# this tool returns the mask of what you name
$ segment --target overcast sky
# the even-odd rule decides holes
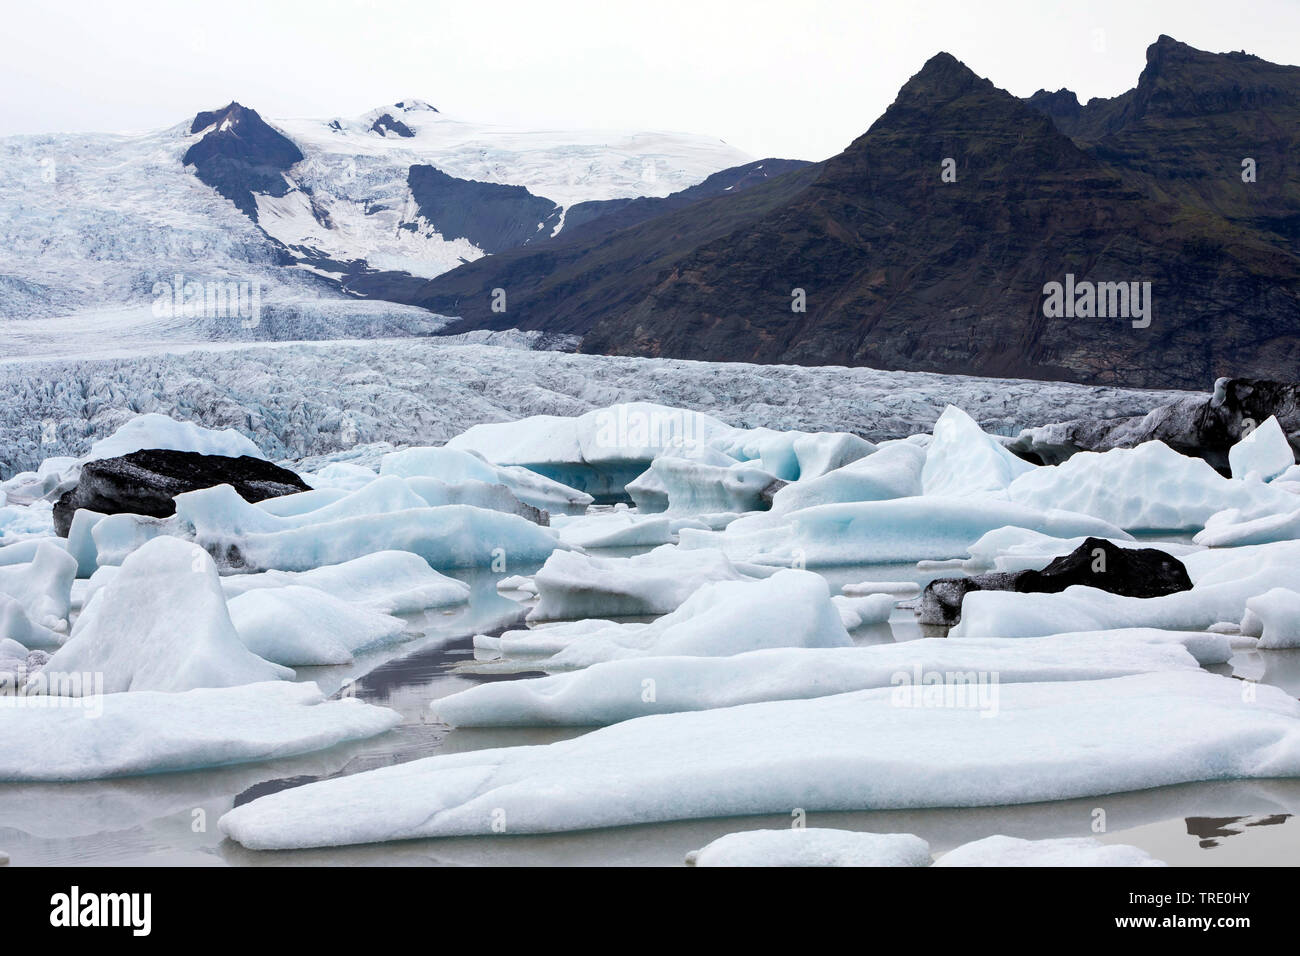
[[[839,151],[885,110],[902,84],[936,51],[946,50],[1015,95],[1068,86],[1081,97],[1113,96],[1135,85],[1147,47],[1161,32],[1212,52],[1242,49],[1283,64],[1300,61],[1300,0],[1145,0],[889,0],[683,0],[458,0],[224,0],[200,3],[60,0],[6,5],[4,54],[0,61],[0,134],[85,130],[144,130],[168,126],[234,99],[270,118],[351,116],[403,98],[423,98],[457,119],[528,126],[671,129],[717,136],[753,155],[819,160]]]

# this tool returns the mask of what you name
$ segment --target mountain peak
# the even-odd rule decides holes
[[[394,103],[393,107],[404,112],[428,112],[437,113],[440,111],[425,101],[415,98],[408,98]]]
[[[924,97],[932,99],[952,99],[978,89],[993,88],[990,81],[979,76],[966,65],[951,54],[941,51],[928,59],[919,72],[910,78],[900,91],[899,97]]]

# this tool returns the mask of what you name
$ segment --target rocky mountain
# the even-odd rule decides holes
[[[446,320],[400,302],[404,291],[464,262],[563,233],[567,210],[582,206],[577,220],[591,220],[594,208],[671,195],[752,158],[720,141],[693,135],[647,131],[515,129],[460,121],[419,100],[404,100],[351,119],[264,119],[254,108],[234,102],[166,129],[143,134],[61,134],[0,137],[0,319],[57,320],[62,330],[27,320],[0,338],[0,357],[50,351],[59,339],[93,326],[95,341],[118,345],[237,338],[317,338],[430,333]],[[204,291],[230,284],[259,291],[260,316],[192,315],[157,309],[160,286]]]
[[[1295,165],[1300,68],[1274,65],[1245,54],[1205,54],[1163,36],[1151,48],[1137,88],[1122,96],[1081,105],[1068,90],[1019,100],[945,53],[932,58],[903,88],[884,115],[842,153],[822,163],[786,173],[736,195],[721,194],[585,239],[581,234],[484,259],[435,278],[406,301],[462,318],[447,331],[513,327],[579,334],[585,352],[776,363],[839,364],[1155,387],[1199,387],[1220,375],[1292,378],[1300,355],[1300,255],[1294,240],[1300,188]],[[491,290],[507,290],[508,311],[491,312]],[[1243,159],[1254,159],[1254,181],[1249,181]]]

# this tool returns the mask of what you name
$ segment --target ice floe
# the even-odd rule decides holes
[[[990,531],[1012,525],[1057,537],[1089,536],[1127,538],[1125,531],[1099,518],[1052,508],[1042,509],[986,498],[923,496],[888,500],[822,505],[784,515],[778,524],[766,515],[740,517],[720,533],[683,529],[680,534],[680,548],[718,548],[734,558],[753,562],[778,564],[799,563],[809,566],[905,562],[927,559],[949,559],[967,553],[969,545]]]
[[[325,700],[314,683],[299,684],[277,681],[216,689],[195,689],[180,693],[144,691],[113,693],[75,703],[54,698],[0,697],[0,781],[72,781],[207,768],[293,756],[380,734],[399,723],[398,713],[353,699]]]
[[[1162,532],[1201,530],[1212,515],[1227,508],[1238,508],[1256,515],[1263,513],[1295,510],[1295,499],[1286,492],[1257,480],[1249,481],[1224,478],[1202,459],[1184,456],[1158,441],[1150,441],[1133,448],[1116,448],[1103,453],[1080,452],[1059,465],[1034,468],[1013,481],[1007,490],[1011,500],[1030,507],[1059,508],[1099,518],[1129,531]]]
[[[451,447],[416,447],[383,455],[379,471],[380,476],[429,477],[450,484],[472,481],[505,486],[518,500],[551,513],[582,514],[593,500],[591,495],[524,468],[516,466],[503,467],[485,460],[481,455]]]
[[[33,550],[31,560],[25,563],[0,566],[0,595],[6,595],[16,600],[32,623],[49,630],[66,633],[71,606],[71,589],[77,574],[78,562],[66,549],[50,541],[40,541]]]
[[[1263,481],[1269,481],[1280,476],[1289,469],[1296,465],[1295,456],[1287,437],[1275,415],[1270,417],[1229,449],[1228,456],[1232,478],[1245,478],[1252,475]]]
[[[406,627],[400,619],[363,608],[355,607],[325,591],[309,587],[291,585],[272,589],[253,589],[229,601],[228,606],[232,621],[242,643],[255,654],[269,661],[291,667],[351,663],[356,653],[400,640]]]
[[[595,617],[630,617],[663,614],[673,611],[701,586],[710,582],[751,580],[770,576],[774,569],[734,562],[716,550],[684,551],[668,546],[629,558],[600,557],[574,552],[557,551],[549,557],[532,580],[540,599],[529,615],[529,621],[568,620]]]
[[[102,676],[104,693],[145,690],[180,692],[202,687],[224,687],[293,677],[293,671],[257,657],[243,645],[231,620],[215,564],[202,549],[178,539],[165,537],[149,542],[131,555],[85,607],[63,646],[50,659],[45,670],[64,674],[91,673]]]
[[[781,830],[755,830],[728,834],[687,855],[686,863],[693,866],[808,867],[925,867],[933,863],[927,841],[911,834],[858,832],[818,828],[790,828]]]
[[[232,428],[218,430],[205,428],[189,421],[179,421],[162,414],[148,413],[132,418],[107,437],[95,442],[85,460],[97,460],[121,456],[145,449],[165,449],[231,457],[249,456],[262,459],[266,457],[253,441]]]
[[[647,624],[588,620],[525,631],[508,631],[499,638],[479,637],[474,641],[478,648],[497,650],[508,656],[549,654],[545,667],[585,667],[595,662],[623,657],[666,656],[720,656],[769,647],[838,647],[852,644],[824,578],[807,571],[781,570],[766,580],[724,581],[700,585],[677,609]]]
[[[578,671],[525,680],[484,683],[433,702],[430,706],[439,719],[456,726],[604,725],[647,715],[720,708],[764,701],[812,698],[882,687],[908,687],[952,681],[1011,683],[1092,680],[1149,672],[1198,668],[1199,662],[1223,663],[1233,652],[1226,636],[1147,631],[1067,634],[1022,640],[1000,639],[964,640],[924,639],[900,643],[818,649],[776,648],[719,657],[646,657],[606,661]]]
[[[955,406],[948,405],[933,427],[933,439],[928,446],[922,473],[922,488],[925,495],[954,496],[1004,492],[1014,479],[1034,469],[1034,465],[1016,456],[983,431],[973,419]]]
[[[1157,867],[1166,865],[1138,847],[1121,844],[1105,844],[1094,838],[1068,838],[1028,840],[1001,835],[996,835],[957,847],[940,857],[933,865],[940,867]]]
[[[1240,681],[1203,672],[1180,671],[1074,683],[1030,683],[999,686],[998,717],[986,720],[977,707],[897,705],[892,688],[635,719],[549,745],[491,749],[432,757],[282,791],[237,807],[220,820],[221,831],[251,849],[294,848],[452,835],[553,832],[681,819],[806,811],[1006,805],[1111,793],[1202,780],[1300,775],[1300,704],[1279,688],[1259,686],[1246,696]]]
[[[1247,612],[1259,622],[1259,649],[1272,649],[1300,648],[1300,592],[1287,588],[1275,588],[1249,599],[1246,603]],[[1248,628],[1243,620],[1242,631],[1246,632]]]
[[[227,596],[232,598],[255,589],[301,586],[323,592],[350,604],[383,614],[415,613],[430,608],[461,604],[469,600],[470,589],[467,584],[439,573],[418,555],[405,551],[378,551],[335,565],[327,565],[301,572],[272,571],[222,577],[221,584]]]

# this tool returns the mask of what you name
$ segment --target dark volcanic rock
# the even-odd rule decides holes
[[[76,509],[88,509],[105,514],[128,513],[161,518],[175,514],[174,495],[229,483],[249,503],[310,490],[298,475],[266,461],[248,456],[234,457],[208,455],[174,450],[142,450],[124,456],[89,462],[83,466],[77,485],[62,496],[54,506],[54,520],[57,534],[66,537]]]
[[[1055,559],[1040,571],[1000,572],[961,578],[936,579],[925,588],[918,610],[920,624],[953,625],[960,620],[962,600],[968,592],[983,590],[1005,590],[1023,593],[1058,593],[1076,585],[1086,586],[1129,597],[1149,598],[1190,590],[1192,584],[1183,563],[1159,549],[1120,547],[1102,538],[1089,538],[1073,552]]]
[[[191,133],[209,130],[201,139],[189,148],[183,159],[184,166],[194,165],[197,177],[233,203],[253,220],[258,221],[254,192],[281,198],[290,190],[282,174],[304,157],[294,143],[269,125],[254,111],[233,102],[224,109],[198,113],[191,126]]]
[[[488,253],[496,253],[551,234],[563,210],[551,200],[536,196],[524,187],[460,179],[428,165],[411,165],[408,174],[408,183],[420,215],[434,225],[445,239],[465,238]]]

